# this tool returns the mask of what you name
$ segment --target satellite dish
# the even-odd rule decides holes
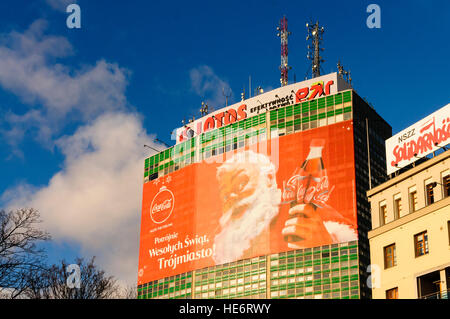
[[[194,136],[195,132],[191,129],[190,128],[187,132],[188,139],[189,138],[195,137]]]

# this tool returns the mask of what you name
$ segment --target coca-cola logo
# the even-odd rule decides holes
[[[330,190],[329,185],[328,176],[326,175],[319,178],[315,178],[311,177],[308,182],[308,178],[306,176],[294,175],[288,181],[285,186],[283,191],[282,198],[283,203],[289,203],[293,201],[297,201],[299,203],[309,203],[314,204],[318,206],[323,206],[328,200],[330,195],[334,188],[334,185]]]
[[[155,205],[152,210],[152,214],[155,214],[167,209],[170,209],[172,206],[172,199],[168,199],[163,202],[163,203]]]
[[[166,221],[171,215],[173,211],[174,205],[174,197],[173,193],[164,186],[160,190],[156,195],[153,200],[150,207],[150,216],[154,223],[160,224]]]

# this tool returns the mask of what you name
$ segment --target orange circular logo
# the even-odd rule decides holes
[[[150,209],[150,216],[154,223],[158,224],[162,223],[168,219],[172,213],[174,206],[174,197],[173,193],[164,186],[162,186],[159,191],[154,198],[151,204]]]

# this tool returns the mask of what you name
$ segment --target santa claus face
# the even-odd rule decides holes
[[[249,207],[250,203],[244,200],[254,194],[260,182],[260,174],[258,166],[247,163],[235,163],[235,165],[230,165],[225,169],[218,171],[219,189],[223,204],[223,211],[226,212],[231,209],[231,219],[235,219],[240,218],[245,211]]]
[[[221,230],[215,237],[216,253],[214,258],[217,263],[228,262],[242,257],[246,250],[250,248],[253,240],[263,232],[269,226],[270,222],[278,212],[278,206],[280,202],[281,192],[277,187],[275,177],[275,168],[268,157],[262,154],[258,154],[251,151],[247,151],[236,156],[222,164],[218,169],[217,176],[223,206],[222,208],[223,214],[220,220]]]

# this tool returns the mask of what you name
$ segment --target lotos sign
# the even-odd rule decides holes
[[[334,73],[289,85],[264,93],[211,113],[187,125],[176,130],[176,139],[177,143],[182,142],[200,134],[259,114],[260,113],[295,104],[334,94],[341,90],[349,89],[351,87],[335,73]]]
[[[439,110],[435,112],[411,126],[386,140],[386,151],[387,173],[390,174],[437,150],[450,142],[450,103]]]
[[[205,117],[189,125],[182,128],[180,134],[177,133],[177,142],[181,142],[207,131],[227,125],[247,118],[247,104],[242,104],[236,109],[232,107],[223,112],[215,113],[213,115]]]

